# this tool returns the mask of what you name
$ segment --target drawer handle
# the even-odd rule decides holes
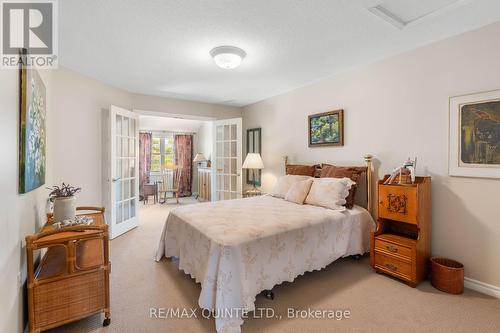
[[[386,262],[385,267],[392,271],[397,271],[397,266],[394,265],[389,263],[387,263]]]
[[[389,245],[385,248],[388,248],[386,249],[393,253],[397,253],[398,252],[398,248],[393,245]]]

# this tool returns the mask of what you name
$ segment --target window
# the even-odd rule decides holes
[[[153,133],[151,151],[151,172],[160,172],[162,168],[168,167],[174,165],[174,138],[173,133]]]

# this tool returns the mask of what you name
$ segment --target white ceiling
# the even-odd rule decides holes
[[[271,97],[356,66],[368,63],[489,24],[500,20],[500,1],[495,0],[230,0],[59,0],[60,64],[74,70],[107,83],[133,92],[214,103],[241,106]],[[215,66],[209,54],[212,48],[221,45],[232,45],[243,48],[248,54],[241,66],[234,70],[224,70]],[[415,21],[400,30],[367,10],[378,5],[404,22]]]

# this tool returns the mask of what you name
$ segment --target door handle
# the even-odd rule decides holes
[[[121,180],[121,178],[112,178],[112,181],[115,182]]]

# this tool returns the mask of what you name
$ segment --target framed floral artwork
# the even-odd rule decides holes
[[[500,178],[500,90],[492,91],[454,97],[450,98],[449,109],[449,120],[450,118],[449,131],[450,138],[449,145],[449,175],[454,176],[479,177],[486,178]]]
[[[46,128],[45,124],[46,116],[46,88],[38,72],[34,69],[22,66],[20,70],[20,92],[21,96],[20,111],[19,153],[19,193],[26,193],[41,186],[45,183],[46,159]]]

